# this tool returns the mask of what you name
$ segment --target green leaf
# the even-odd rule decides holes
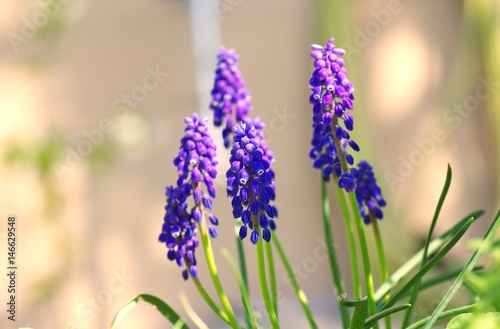
[[[336,298],[338,302],[341,306],[347,307],[354,308],[351,318],[349,329],[363,329],[365,326],[365,321],[368,316],[368,309],[367,296],[357,300],[345,300],[342,294]],[[372,324],[373,325],[377,323],[376,319]]]
[[[154,296],[146,294],[142,294],[137,296],[128,302],[116,315],[113,320],[111,324],[111,329],[117,328],[127,314],[137,305],[140,300],[142,300],[150,304],[158,310],[166,318],[173,324],[175,328],[190,329],[185,322],[173,309],[160,299]]]
[[[449,310],[443,312],[439,315],[439,319],[440,319],[457,315],[474,311],[477,307],[477,304],[471,304],[473,305],[469,305]],[[417,329],[423,327],[426,323],[430,317],[429,317],[422,319],[414,323],[405,329]]]
[[[496,231],[500,225],[500,210],[496,216],[493,222],[484,236],[482,245],[473,255],[466,266],[457,278],[444,297],[434,311],[431,316],[431,317],[424,328],[430,329],[435,322],[463,283],[465,276],[471,272],[482,253],[490,246],[493,239]]]
[[[479,313],[481,314],[468,313],[462,314],[457,316],[450,321],[445,329],[473,329],[477,328],[486,329],[500,329],[500,313],[492,312],[487,313]]]
[[[382,284],[375,293],[375,299],[378,305],[378,310],[382,305],[381,303],[384,296],[404,278],[420,264],[424,250],[422,249],[418,252],[390,276],[389,280]],[[484,214],[484,210],[479,210],[474,212],[473,212],[465,217],[447,231],[432,241],[429,245],[429,254],[433,253],[440,248],[456,234],[468,220],[472,218],[475,220]]]
[[[245,310],[248,317],[249,327],[253,328],[257,328],[257,324],[255,321],[253,306],[252,306],[248,291],[248,287],[244,281],[242,274],[239,272],[235,262],[231,255],[227,249],[223,248],[221,251],[233,274],[238,284],[242,298]]]
[[[385,310],[392,306],[403,296],[432,268],[446,255],[461,238],[466,232],[471,225],[474,219],[470,218],[460,229],[445,246],[442,250],[441,250],[423,267],[398,291],[393,295],[387,303],[385,303],[381,310]]]
[[[315,321],[314,317],[312,313],[306,296],[304,292],[301,288],[296,277],[292,267],[282,247],[278,238],[277,233],[272,237],[271,241],[275,247],[286,271],[293,288],[298,300],[302,307],[311,328],[316,328],[318,327]],[[347,326],[349,322],[347,317],[347,323],[343,323]],[[346,309],[341,307],[341,315],[342,313],[342,309]],[[349,312],[344,312],[347,314]]]
[[[444,185],[431,223],[425,243],[424,250],[420,267],[421,269],[425,264],[428,256],[429,246],[434,230],[436,224],[443,204],[445,200],[451,184],[452,174],[451,166],[448,164],[446,177]],[[420,283],[420,279],[413,288],[409,302],[412,305],[416,305],[419,293]],[[413,313],[414,307],[411,307],[406,311],[402,325],[402,329],[408,326],[411,320]]]
[[[365,329],[371,328],[375,322],[392,314],[409,308],[411,305],[407,303],[408,304],[397,305],[380,312],[366,319],[364,326]]]
[[[466,327],[470,321],[474,316],[474,314],[472,313],[465,313],[459,315],[455,317],[447,324],[446,329],[462,329]]]

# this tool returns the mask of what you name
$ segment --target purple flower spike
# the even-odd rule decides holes
[[[209,118],[198,119],[197,115],[193,113],[192,117],[187,117],[184,121],[186,125],[178,155],[174,160],[178,175],[177,186],[169,186],[166,190],[167,202],[162,231],[158,239],[168,247],[167,258],[174,261],[181,267],[187,267],[182,271],[183,278],[196,277],[198,273],[196,266],[195,250],[198,245],[198,241],[196,237],[197,229],[197,224],[203,220],[203,214],[207,212],[210,223],[208,230],[210,235],[213,239],[218,235],[215,227],[218,223],[218,218],[208,212],[212,209],[212,198],[216,195],[213,180],[217,176],[216,168],[217,164],[216,153],[216,147],[209,133],[207,123]],[[192,196],[193,207],[187,207]]]
[[[373,170],[369,163],[365,161],[361,161],[358,165],[358,169],[355,172],[356,186],[355,191],[360,213],[364,220],[365,224],[370,224],[372,218],[383,219],[383,214],[381,208],[386,206],[386,201],[383,199],[380,187],[377,185]]]
[[[274,230],[276,226],[274,220],[277,216],[277,209],[272,203],[275,197],[274,173],[271,168],[273,156],[264,140],[263,132],[259,128],[263,127],[259,120],[254,120],[255,125],[249,120],[233,127],[234,136],[230,159],[230,167],[226,174],[228,180],[227,193],[232,199],[231,204],[233,208],[233,216],[236,220],[241,217],[242,225],[239,232],[240,239],[246,238],[249,233],[251,243],[256,244],[261,236],[266,241],[270,241],[272,234],[270,229]],[[252,148],[245,147],[253,144]],[[259,228],[263,230],[259,235]],[[233,164],[238,161],[237,167]],[[252,230],[250,235],[248,229]]]
[[[343,166],[353,163],[353,157],[348,154],[348,148],[359,152],[359,146],[351,139],[348,131],[352,131],[354,127],[353,117],[349,111],[353,110],[354,90],[352,83],[348,80],[347,71],[344,67],[344,60],[339,57],[345,55],[345,50],[334,47],[334,38],[330,38],[325,47],[315,45],[311,46],[315,69],[309,82],[311,91],[310,102],[313,106],[313,129],[312,148],[309,155],[312,160],[314,169],[323,169],[323,177],[327,182],[332,174],[339,177],[338,186],[349,192],[354,191],[355,183],[349,168],[347,171],[342,170]],[[345,165],[340,163],[343,157],[347,160]],[[340,145],[343,149],[337,149]]]
[[[224,126],[222,133],[225,147],[229,149],[230,141],[231,128],[240,121],[245,121],[251,108],[251,97],[246,87],[242,75],[239,68],[239,58],[234,49],[226,49],[222,46],[217,57],[218,60],[213,88],[211,92],[212,97],[210,107],[214,114],[214,123],[215,127]]]
[[[167,203],[165,210],[164,222],[158,240],[166,245],[168,249],[167,258],[172,261],[176,261],[180,267],[185,267],[185,262],[189,262],[190,272],[193,277],[196,277],[197,272],[196,265],[196,259],[194,255],[195,250],[198,246],[198,241],[195,235],[197,229],[196,224],[188,210],[187,199],[183,190],[177,187],[169,186],[166,190]],[[188,276],[188,272],[183,270],[183,277],[187,280]]]

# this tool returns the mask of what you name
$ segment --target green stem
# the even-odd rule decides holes
[[[271,297],[273,305],[274,310],[277,318],[279,318],[278,315],[278,311],[277,288],[277,284],[275,272],[274,259],[271,246],[270,243],[265,243],[266,260],[267,260],[269,279],[270,283]]]
[[[298,299],[308,320],[309,324],[311,328],[318,328],[313,315],[310,308],[307,298],[305,294],[299,285],[296,277],[291,265],[282,247],[276,234],[272,236],[272,241],[284,266]],[[345,309],[343,307],[340,309]],[[346,309],[346,314],[348,315]],[[347,321],[347,326],[349,323]]]
[[[371,315],[375,315],[376,311],[374,293],[374,287],[368,249],[362,220],[360,215],[359,210],[358,204],[354,192],[350,192],[352,193],[348,193],[351,206],[351,210],[354,215],[354,220],[357,230],[361,253],[364,272],[364,276],[368,299],[367,299],[369,311]],[[377,321],[374,325],[374,328],[379,328]]]
[[[386,282],[389,278],[389,273],[387,267],[381,234],[379,228],[378,223],[378,219],[370,213],[370,218],[373,230],[379,262],[380,272],[382,282]],[[384,318],[385,324],[385,329],[391,329],[391,319],[390,314]],[[386,295],[383,300],[387,302],[390,296]]]
[[[474,310],[477,305],[478,304],[471,304],[473,305],[469,305],[457,308],[442,312],[438,317],[437,319],[440,319],[465,313],[468,313],[474,311]],[[423,327],[427,322],[430,318],[430,316],[420,320],[409,326],[405,329],[417,329]]]
[[[258,268],[258,272],[261,290],[262,296],[264,300],[265,306],[273,329],[279,328],[279,324],[273,306],[272,300],[269,293],[266,276],[265,265],[265,261],[264,250],[263,245],[264,241],[262,237],[260,226],[256,226],[259,233],[259,238],[256,245],[257,262]]]
[[[218,295],[222,305],[229,319],[229,324],[234,328],[238,328],[240,327],[234,312],[228,299],[224,291],[218,275],[217,269],[213,252],[210,240],[205,223],[205,219],[204,215],[199,224],[199,228],[205,255],[209,271],[216,291]]]
[[[258,327],[255,319],[253,307],[250,299],[249,294],[247,287],[244,282],[241,274],[238,270],[237,266],[231,255],[227,249],[223,248],[221,251],[229,266],[239,286],[243,302],[244,307],[248,315],[248,319],[249,323],[248,327],[253,329],[257,329]]]
[[[337,194],[339,201],[339,205],[340,205],[346,233],[349,249],[350,260],[351,268],[351,273],[353,285],[353,293],[354,299],[360,299],[362,296],[362,288],[360,280],[360,274],[358,262],[358,258],[356,248],[353,225],[351,220],[345,195],[340,188],[336,187]]]
[[[230,325],[232,325],[231,324],[227,315],[227,314],[218,307],[213,300],[209,295],[200,282],[198,278],[193,278],[191,277],[192,280],[198,290],[198,291],[209,307],[213,310],[216,315],[220,317],[223,321]]]
[[[323,227],[331,272],[335,295],[338,296],[344,292],[345,292],[345,286],[341,274],[336,253],[330,221],[330,213],[329,202],[327,192],[326,183],[323,178],[323,171],[321,171],[321,195]],[[349,317],[349,313],[347,309],[339,305],[339,312],[342,320],[343,328],[348,328],[350,320]],[[357,271],[355,275],[353,272],[353,276],[357,275]]]
[[[238,253],[238,258],[240,270],[240,272],[246,291],[249,291],[247,272],[245,255],[242,241],[239,237],[238,230],[239,229],[241,225],[241,221],[237,220],[239,221],[236,221],[235,233],[237,249]],[[251,319],[250,318],[254,316],[245,312],[245,321],[247,325],[247,327],[252,327]]]

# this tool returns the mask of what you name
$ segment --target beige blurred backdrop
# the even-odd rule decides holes
[[[309,53],[310,43],[324,44],[331,34],[348,52],[346,64],[356,88],[355,137],[363,150],[356,160],[368,159],[374,166],[388,204],[382,226],[392,270],[421,245],[444,182],[447,162],[453,166],[453,183],[437,229],[439,233],[472,210],[485,209],[484,225],[478,224],[470,236],[480,236],[498,207],[498,95],[500,75],[494,63],[499,55],[498,1],[477,1],[478,7],[467,1],[357,1],[340,5],[308,1],[251,1],[241,0],[185,1],[135,0],[109,1],[79,0],[21,1],[3,0],[0,6],[0,100],[1,184],[0,255],[6,255],[6,222],[9,215],[17,216],[18,252],[17,321],[12,323],[1,310],[0,328],[108,328],[115,313],[137,293],[150,293],[163,299],[187,319],[178,295],[184,292],[192,305],[211,327],[224,327],[202,302],[191,282],[183,282],[178,266],[166,260],[166,248],[157,242],[164,214],[164,187],[176,181],[176,170],[172,164],[184,127],[182,119],[196,111],[206,115],[219,42],[240,54],[241,69],[253,101],[253,113],[267,123],[266,138],[276,156],[278,232],[323,328],[335,328],[336,309],[320,225],[319,173],[312,170],[308,156],[311,134],[311,109],[308,103],[308,81],[313,68]],[[214,210],[220,219],[219,235],[214,245],[222,279],[234,305],[240,305],[238,289],[219,251],[224,245],[236,256],[230,206],[223,187],[227,155],[220,143],[220,131],[211,130],[219,144],[220,182]],[[306,324],[281,266],[277,265],[281,316],[285,328],[303,328]],[[120,328],[167,328],[172,326],[149,306],[141,303],[125,320]],[[253,299],[259,311],[265,313],[260,301],[253,248],[245,240]],[[336,247],[348,275],[347,250],[335,205],[333,209]],[[492,31],[473,26],[483,15],[492,20]],[[203,260],[198,273],[207,286],[211,285]],[[2,304],[7,300],[5,275],[0,281]],[[459,262],[464,246],[448,262]],[[5,269],[7,256],[1,256],[0,262]]]

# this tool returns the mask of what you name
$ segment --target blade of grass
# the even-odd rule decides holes
[[[186,312],[190,318],[199,329],[209,329],[209,328],[206,324],[201,318],[195,311],[192,307],[185,293],[181,292],[179,295],[179,298]]]
[[[363,223],[359,210],[359,206],[357,202],[356,197],[354,192],[348,193],[351,207],[351,210],[354,215],[354,221],[356,229],[358,236],[358,242],[360,247],[362,259],[363,266],[363,270],[367,294],[367,301],[369,312],[369,314],[374,315],[376,311],[374,292],[373,276],[372,276],[370,260],[366,238],[364,230]],[[373,326],[377,329],[379,328],[376,321]]]
[[[240,327],[229,300],[223,289],[222,284],[219,277],[214,255],[205,221],[204,214],[203,217],[200,221],[198,225],[201,237],[204,252],[210,275],[215,289],[218,295],[222,305],[228,317],[231,327],[236,328]]]
[[[375,299],[377,303],[380,303],[383,297],[405,277],[419,265],[423,254],[423,249],[422,249],[413,256],[390,276],[389,280],[382,284],[375,293]],[[447,231],[432,241],[429,245],[428,251],[430,255],[440,248],[461,229],[464,224],[471,218],[477,219],[485,213],[482,209],[477,211],[473,212],[465,217]]]
[[[238,284],[242,298],[244,307],[250,323],[249,327],[254,328],[258,328],[257,324],[255,321],[253,306],[252,306],[248,290],[248,288],[245,284],[242,274],[239,272],[235,262],[231,255],[227,249],[223,248],[221,251],[233,274]]]
[[[275,310],[276,317],[279,319],[278,313],[277,290],[277,283],[275,271],[274,260],[271,244],[269,243],[265,243],[266,260],[267,260],[268,271],[270,287],[270,292],[274,310]]]
[[[266,243],[262,237],[260,225],[257,228],[260,237],[256,244],[256,254],[257,260],[258,274],[262,297],[266,308],[271,325],[273,329],[279,329],[280,327],[274,309],[267,282],[265,264],[265,259],[263,243]],[[252,217],[252,221],[256,221],[256,219]],[[255,215],[251,216],[254,217]]]
[[[301,305],[311,328],[318,328],[310,308],[307,298],[305,294],[299,285],[296,277],[291,265],[282,247],[276,234],[274,234],[271,240],[275,247],[286,271],[297,297],[297,298]],[[347,325],[350,323],[348,321]]]
[[[372,225],[375,241],[377,253],[378,254],[380,274],[382,282],[387,281],[389,277],[389,273],[387,267],[385,256],[385,253],[383,247],[382,236],[380,230],[378,226],[378,219],[370,212],[370,218]],[[391,329],[392,327],[391,318],[388,314],[384,319],[386,329]],[[384,298],[384,301],[388,301],[390,297],[388,293]],[[411,303],[410,306],[411,308]]]
[[[330,220],[330,211],[326,183],[323,178],[323,171],[321,171],[321,196],[322,214],[323,228],[327,250],[330,268],[330,272],[332,276],[332,280],[334,285],[334,293],[336,297],[345,291],[345,286],[342,277],[337,257]],[[339,312],[341,316],[341,320],[344,328],[348,328],[350,320],[348,311],[346,308],[339,306]],[[353,277],[359,275],[357,272],[352,274]]]
[[[338,303],[343,306],[347,308],[347,307],[354,308],[351,318],[349,329],[363,329],[366,320],[368,315],[368,309],[367,296],[360,299],[354,300],[345,300],[343,296],[341,295],[337,297]]]
[[[167,319],[173,324],[176,328],[189,329],[189,328],[183,319],[167,304],[157,297],[152,295],[144,294],[140,294],[132,299],[122,308],[121,308],[112,321],[111,325],[111,329],[117,328],[127,314],[137,305],[140,300],[142,300],[150,304],[154,307]]]
[[[420,267],[421,268],[425,265],[428,255],[429,245],[431,241],[438,218],[443,204],[445,200],[451,184],[452,174],[452,170],[450,165],[448,163],[446,176],[444,185],[432,220],[425,243],[424,250]],[[417,302],[419,291],[420,281],[415,284],[409,302],[412,306],[406,312],[402,324],[401,328],[403,329],[407,327],[411,321],[412,316],[414,308]]]
[[[238,232],[241,225],[241,221],[237,220],[239,221],[235,221],[235,236],[237,248],[240,271],[241,276],[247,292],[249,290],[247,272],[246,262],[243,244],[242,241],[239,236]],[[251,327],[251,323],[250,318],[252,315],[245,312],[245,321],[247,325],[247,327]]]
[[[364,324],[364,328],[366,329],[371,328],[372,325],[377,321],[381,319],[391,315],[391,314],[396,313],[409,308],[411,305],[407,303],[408,304],[397,305],[380,312],[366,319]]]
[[[448,253],[466,232],[471,225],[474,219],[472,218],[467,221],[445,246],[436,255],[407,282],[402,288],[393,295],[390,299],[381,309],[381,311],[386,309],[392,306],[404,295],[433,267]]]
[[[213,310],[216,315],[220,317],[223,321],[230,325],[230,323],[229,318],[225,312],[220,309],[210,296],[207,291],[206,291],[198,278],[191,278],[194,284],[198,291],[209,307]]]
[[[349,213],[348,206],[345,196],[341,189],[335,187],[344,223],[344,227],[346,234],[348,245],[350,261],[353,292],[354,299],[360,299],[362,296],[362,286],[360,282],[360,273],[358,263],[357,251],[356,246],[354,234],[353,224],[350,219],[351,217]],[[337,292],[337,297],[340,293],[342,292]]]
[[[500,224],[500,210],[496,216],[493,222],[486,233],[483,239],[479,248],[473,255],[469,261],[467,265],[459,275],[444,297],[436,308],[427,322],[424,328],[432,328],[432,326],[437,320],[439,316],[458,290],[462,284],[465,276],[469,274],[472,270],[475,264],[485,249],[490,245],[491,241],[494,237],[495,233],[498,228]]]
[[[435,276],[426,280],[423,280],[420,285],[420,290],[424,290],[430,288],[450,279],[457,277],[463,269],[464,268],[460,268],[458,269],[452,270]],[[484,268],[481,266],[478,266],[474,267],[473,272],[476,271],[481,270]],[[409,292],[403,297],[409,296],[410,292],[409,290]]]

